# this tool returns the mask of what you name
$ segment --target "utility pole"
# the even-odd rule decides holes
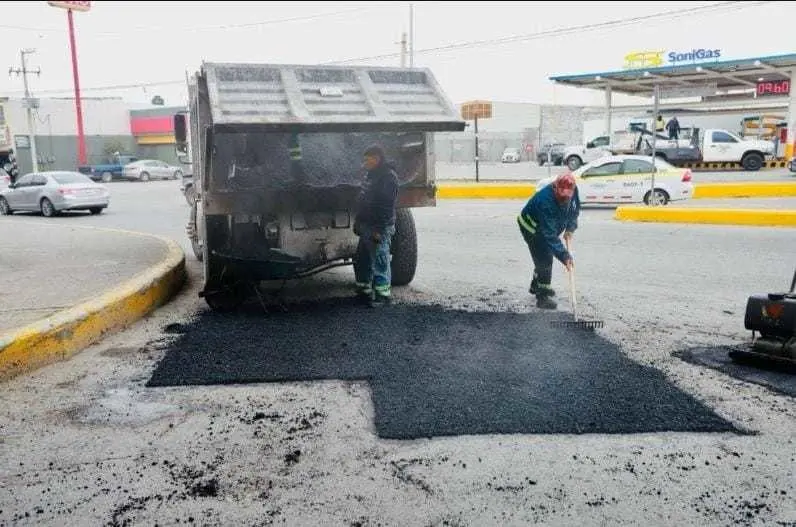
[[[409,28],[409,67],[412,68],[414,67],[414,43],[415,39],[414,32],[414,6],[410,3],[409,9],[410,13]]]
[[[32,70],[28,70],[26,64],[26,55],[35,53],[35,49],[24,49],[20,51],[21,59],[21,68],[9,68],[9,74],[14,73],[18,75],[22,74],[25,95],[24,104],[26,108],[28,129],[29,133],[29,140],[32,162],[32,168],[33,172],[38,172],[38,158],[36,146],[34,122],[32,111],[36,107],[38,107],[38,101],[31,98],[27,77],[28,73],[33,73],[40,77],[41,69]]]
[[[407,36],[406,32],[402,32],[402,37],[400,43],[401,47],[400,62],[401,68],[406,68],[407,48]]]

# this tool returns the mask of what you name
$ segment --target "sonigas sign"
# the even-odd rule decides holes
[[[50,6],[62,8],[71,10],[76,11],[83,11],[81,12],[89,11],[91,7],[91,1],[55,1],[49,0],[47,2]]]

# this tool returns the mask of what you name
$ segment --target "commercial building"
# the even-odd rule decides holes
[[[492,109],[492,117],[478,120],[479,159],[484,162],[500,162],[504,148],[517,148],[522,150],[524,159],[535,159],[535,153],[544,145],[549,143],[580,144],[584,136],[584,123],[589,111],[598,111],[599,108],[580,106],[558,106],[494,101],[490,102]],[[440,133],[435,135],[435,150],[437,160],[446,163],[468,163],[473,161],[475,156],[475,122],[470,120],[469,125],[463,133]],[[460,112],[462,105],[458,105]]]
[[[82,101],[83,123],[88,165],[104,163],[115,152],[177,163],[174,147],[173,114],[184,109],[180,107],[159,107],[143,110],[131,109],[129,104],[120,98],[99,98],[83,97]],[[74,98],[44,98],[36,100],[36,108],[32,110],[39,170],[75,170],[78,165],[78,144],[75,103]],[[31,145],[25,104],[22,98],[12,98],[2,102],[5,119],[22,173],[32,171]]]
[[[723,122],[729,125],[723,127],[747,136],[754,135],[754,130],[767,129],[779,147],[781,158],[792,159],[796,143],[796,91],[791,89],[796,76],[796,54],[792,54],[732,60],[719,60],[721,50],[696,50],[681,61],[676,53],[668,65],[663,65],[663,57],[674,55],[663,51],[633,53],[624,70],[555,76],[550,79],[558,84],[603,91],[606,99],[603,115],[602,135],[617,129],[613,121],[617,111],[651,119],[655,111],[663,115],[689,116],[692,121]],[[613,94],[622,94],[648,99],[647,103],[632,107],[615,107],[612,98]]]

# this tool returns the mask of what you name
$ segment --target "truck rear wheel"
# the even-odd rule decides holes
[[[752,171],[756,171],[760,170],[763,166],[764,160],[763,156],[757,153],[748,153],[742,160],[742,165],[745,170]]]
[[[391,281],[393,286],[404,286],[410,284],[416,272],[418,251],[416,229],[411,209],[397,209],[396,214],[396,232],[392,239],[391,250],[392,257],[391,262]]]
[[[566,163],[567,167],[571,170],[577,170],[583,163],[580,157],[576,155],[573,155],[567,158]]]

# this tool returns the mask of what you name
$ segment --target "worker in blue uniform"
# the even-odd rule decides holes
[[[530,251],[534,269],[529,292],[537,297],[537,307],[544,309],[556,309],[558,304],[551,298],[556,295],[551,285],[554,259],[559,260],[569,272],[574,264],[572,255],[561,240],[561,234],[568,242],[577,228],[580,206],[578,191],[574,176],[570,173],[565,173],[558,176],[554,181],[537,192],[529,199],[518,217],[518,222],[521,233]]]

